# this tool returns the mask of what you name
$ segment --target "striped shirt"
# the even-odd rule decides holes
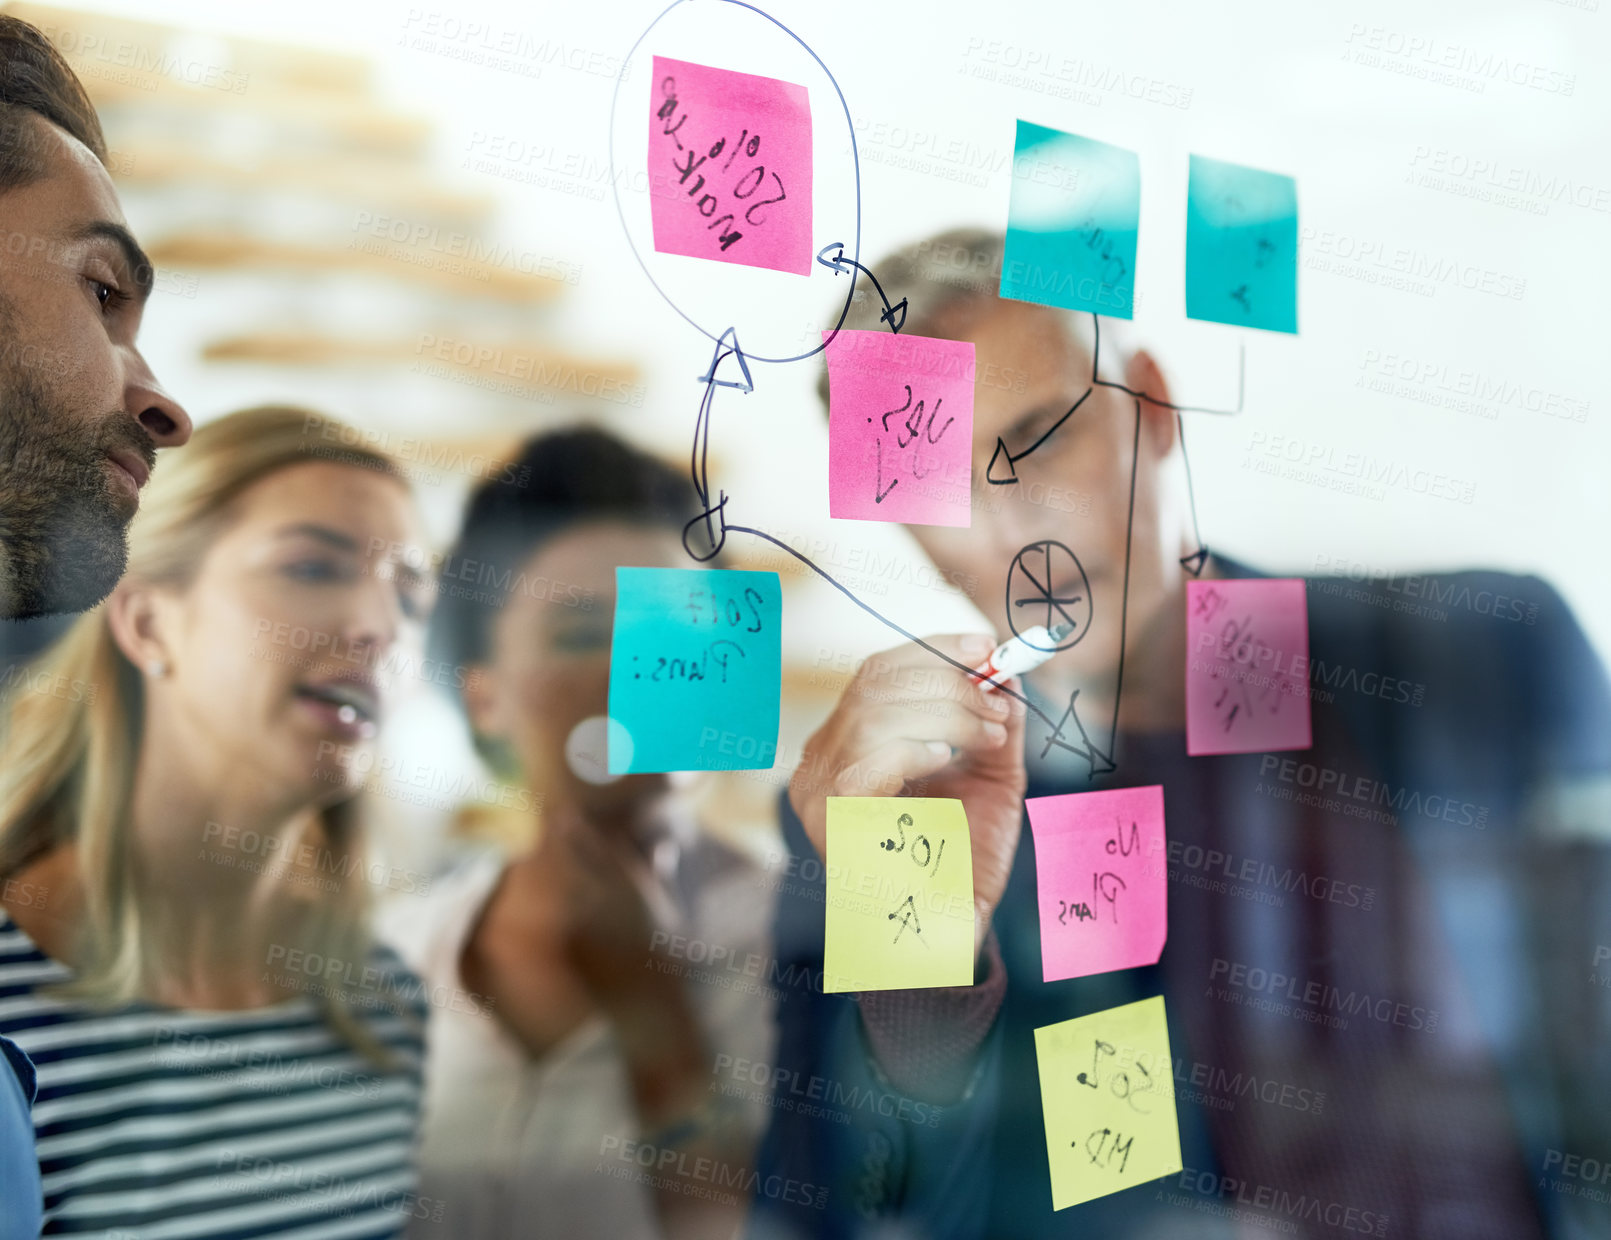
[[[420,1109],[425,1003],[420,984],[388,950],[377,948],[369,963],[382,980],[374,1006],[354,1008],[356,1019],[394,1055],[393,1067],[383,1070],[344,1042],[322,1015],[316,995],[306,993],[267,1007],[238,1011],[198,1011],[134,1002],[105,1010],[39,993],[40,988],[72,978],[71,970],[47,957],[9,917],[0,912],[0,1033],[20,1044],[37,1066],[38,1090],[33,1116],[44,1193],[45,1235],[97,1233],[104,1240],[237,1240],[269,1236],[299,1240],[362,1240],[395,1236],[431,1202],[415,1195],[415,1140]],[[401,999],[402,1015],[378,1000],[381,995]]]

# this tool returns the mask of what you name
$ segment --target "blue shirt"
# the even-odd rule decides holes
[[[31,1110],[36,1091],[36,1079],[33,1065],[24,1052],[12,1041],[0,1036],[0,1049],[7,1066],[0,1068],[0,1240],[35,1240],[42,1225],[42,1198]]]

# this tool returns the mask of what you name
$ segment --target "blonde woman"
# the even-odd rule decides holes
[[[294,409],[257,408],[200,428],[185,453],[163,460],[131,532],[128,572],[111,596],[46,653],[0,711],[0,1028],[37,1064],[36,1141],[44,1183],[45,1233],[389,1237],[431,1204],[415,1196],[412,1151],[419,1106],[424,1007],[417,981],[366,937],[367,895],[349,799],[361,780],[354,766],[384,715],[387,691],[378,672],[398,644],[417,640],[424,586],[405,561],[421,562],[412,495],[387,457],[356,448],[328,456],[327,421]]]

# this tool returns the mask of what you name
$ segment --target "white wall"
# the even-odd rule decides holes
[[[1381,570],[1489,565],[1541,573],[1565,592],[1602,652],[1611,653],[1611,586],[1601,565],[1611,499],[1603,482],[1611,433],[1611,383],[1604,364],[1611,248],[1611,108],[1603,73],[1611,55],[1611,12],[1547,0],[1494,3],[1124,3],[776,0],[771,11],[819,51],[850,100],[861,156],[864,256],[954,223],[1004,224],[1016,117],[1118,143],[1139,153],[1143,190],[1135,336],[1161,350],[1182,399],[1227,400],[1233,388],[1237,332],[1183,319],[1185,157],[1194,151],[1295,175],[1308,263],[1324,248],[1372,247],[1364,278],[1304,268],[1300,274],[1300,336],[1247,332],[1247,409],[1238,419],[1198,417],[1188,426],[1202,527],[1209,543],[1271,570],[1313,571],[1318,554]],[[680,445],[691,432],[707,344],[655,298],[627,254],[612,205],[461,168],[481,133],[546,147],[538,167],[581,169],[571,188],[602,187],[614,64],[663,6],[656,2],[376,4],[299,0],[224,9],[203,0],[104,0],[95,7],[177,24],[330,46],[376,57],[387,99],[433,118],[444,178],[500,197],[504,235],[582,264],[565,333],[602,354],[642,356],[650,386],[640,428],[656,444]],[[733,511],[749,524],[897,548],[904,534],[826,519],[825,424],[812,400],[810,367],[765,368],[754,395],[721,401],[715,431]],[[698,0],[668,18],[654,49],[808,82],[826,163],[818,187],[818,235],[844,220],[843,160],[826,147],[836,107],[803,57],[764,20],[713,0]],[[1475,485],[1471,504],[1427,497],[1402,484],[1370,499],[1259,473],[1246,466],[1250,446],[1283,434],[1339,460],[1351,452]],[[1399,396],[1358,387],[1368,358],[1390,355],[1454,384],[1463,370],[1529,393],[1589,406],[1581,423],[1506,404],[1488,419],[1429,403],[1439,380],[1409,381]],[[801,331],[830,304],[832,280],[722,271],[704,278],[707,297],[753,317],[755,333]],[[1544,214],[1462,195],[1469,177],[1419,185],[1436,151],[1536,180],[1568,180],[1593,207],[1555,200]],[[184,313],[164,314],[148,316],[147,349],[162,374],[206,415],[258,394],[203,380]],[[955,602],[893,588],[878,604],[921,627],[940,627]],[[1454,272],[1428,295],[1382,284],[1400,250],[1409,262]],[[475,64],[449,54],[513,38],[518,71]],[[1029,85],[986,78],[1029,55],[1039,56]],[[1452,61],[1465,86],[1423,78],[1428,58]],[[1525,289],[1518,299],[1461,287],[1462,279]],[[479,23],[487,33],[466,39],[453,23]],[[623,89],[647,91],[646,65]],[[1524,80],[1488,75],[1498,61]]]

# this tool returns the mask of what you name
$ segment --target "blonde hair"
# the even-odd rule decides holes
[[[108,1005],[141,997],[164,963],[153,958],[149,920],[132,860],[127,812],[140,750],[144,697],[141,675],[114,643],[104,603],[79,617],[60,640],[42,654],[0,707],[0,877],[8,877],[61,844],[75,843],[85,911],[74,948],[75,977],[57,993]],[[180,589],[190,586],[207,550],[235,518],[235,501],[251,484],[288,467],[324,461],[373,470],[403,480],[398,466],[382,453],[361,446],[353,429],[299,408],[265,405],[226,416],[198,428],[186,447],[163,453],[130,528],[127,579]],[[328,957],[360,961],[368,949],[368,898],[363,882],[342,879],[330,895],[310,900],[305,932]],[[354,802],[350,799],[319,811],[317,827],[345,876],[363,871],[349,863],[360,846]],[[352,997],[336,989],[326,1001],[334,1024],[370,1052],[375,1046],[351,1018]],[[60,695],[28,691],[29,683],[78,686],[78,692]]]

